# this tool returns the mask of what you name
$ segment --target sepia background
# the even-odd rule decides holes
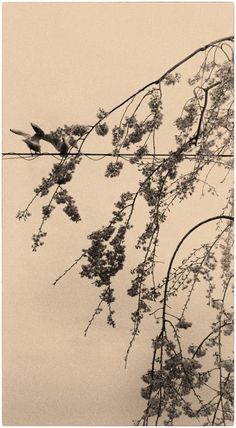
[[[36,253],[31,252],[31,236],[36,233],[40,222],[42,199],[31,208],[32,215],[27,222],[19,222],[16,218],[17,211],[25,208],[33,195],[33,190],[40,182],[42,175],[46,177],[55,159],[43,157],[33,161],[5,160],[3,166],[4,245],[3,274],[3,421],[5,425],[129,425],[141,415],[145,404],[140,396],[141,376],[149,366],[151,357],[151,338],[155,336],[153,320],[146,321],[130,355],[127,370],[124,369],[124,358],[130,338],[130,312],[135,309],[135,302],[127,298],[126,292],[130,279],[129,271],[137,259],[132,240],[128,244],[128,259],[125,269],[114,282],[117,292],[116,314],[117,328],[107,327],[104,313],[96,319],[86,339],[83,332],[98,301],[99,292],[87,280],[81,279],[76,268],[55,287],[51,284],[74,260],[88,244],[87,235],[110,219],[114,204],[122,191],[137,189],[137,175],[131,167],[125,167],[122,179],[109,180],[103,177],[107,161],[94,162],[84,158],[69,187],[79,206],[82,222],[75,224],[69,221],[59,207],[46,224],[47,237],[45,245]],[[3,8],[3,150],[7,152],[28,151],[19,137],[10,133],[9,127],[31,132],[30,121],[35,122],[47,132],[65,124],[94,124],[99,106],[109,110],[143,86],[162,75],[168,68],[199,47],[219,38],[231,35],[233,31],[233,3],[4,3]],[[182,235],[194,224],[208,216],[217,215],[224,204],[220,198],[209,198],[207,202],[202,199],[195,203],[185,204],[170,216],[168,225],[163,225],[161,255],[162,264],[160,276],[165,274],[169,258]],[[168,119],[172,124],[181,105],[180,93],[172,87],[167,96],[172,113]],[[111,150],[101,137],[91,136],[84,149],[88,152]],[[159,152],[167,152],[173,141],[162,138],[160,142]],[[193,318],[201,316],[201,292],[193,310]],[[196,333],[200,338],[204,326],[199,324]],[[141,205],[137,222],[141,222],[143,213]],[[185,72],[194,71],[194,67],[186,65]],[[52,151],[44,141],[41,148]]]

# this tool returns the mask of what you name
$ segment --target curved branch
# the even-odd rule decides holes
[[[97,125],[98,125],[107,117],[115,111],[124,105],[149,87],[153,85],[157,85],[161,83],[162,80],[169,74],[183,64],[196,55],[201,52],[205,52],[207,49],[213,45],[218,44],[222,42],[229,41],[234,41],[234,36],[229,36],[211,42],[204,46],[196,50],[177,63],[165,72],[160,78],[149,83],[135,93],[130,96],[115,107],[108,112],[106,116],[106,117],[103,118],[98,120],[90,129],[87,133],[80,146],[78,152],[80,152],[85,141],[89,135],[94,129]]]
[[[201,342],[196,349],[193,354],[192,359],[195,357],[202,346],[207,340],[208,338],[214,334],[216,334],[216,330],[215,332],[214,330],[210,332]],[[232,323],[228,323],[226,322],[222,324],[216,329],[219,331],[224,327],[228,325],[232,326]]]
[[[190,229],[184,236],[178,244],[172,256],[168,269],[166,279],[164,291],[163,308],[163,322],[162,329],[164,332],[165,324],[166,307],[167,297],[167,292],[169,280],[170,275],[173,263],[178,252],[181,246],[188,236],[198,228],[207,223],[218,220],[223,219],[231,221],[234,221],[234,218],[232,216],[220,215],[210,218],[209,218],[199,223]]]

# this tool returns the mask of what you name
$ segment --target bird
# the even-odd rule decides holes
[[[55,149],[63,156],[68,152],[70,146],[76,147],[76,142],[71,137],[67,139],[68,141],[63,137],[61,138],[54,132],[47,134],[37,125],[31,122],[32,127],[36,134],[31,135],[19,130],[11,129],[9,130],[14,133],[23,137],[23,141],[26,143],[30,150],[36,153],[41,153],[41,149],[40,142],[41,139],[46,141],[52,144]]]
[[[62,138],[62,142],[60,148],[60,153],[62,156],[66,154],[68,152],[69,146],[65,139],[66,138]]]
[[[61,136],[59,136],[54,132],[49,133],[51,134],[44,134],[44,136],[42,139],[52,144],[55,149],[63,156],[64,155],[68,152],[69,148],[69,145],[65,138]]]
[[[39,153],[41,152],[40,139],[44,139],[45,135],[44,131],[37,125],[33,123],[31,123],[31,125],[36,134],[31,135],[21,131],[20,130],[10,129],[10,131],[14,133],[23,137],[24,137],[23,140],[27,145],[31,151],[34,151],[35,153]]]

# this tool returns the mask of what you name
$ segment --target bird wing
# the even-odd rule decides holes
[[[40,144],[39,144],[35,142],[30,139],[26,138],[28,139],[25,139],[23,140],[31,150],[32,150],[39,153],[41,152],[41,149]]]
[[[16,134],[24,137],[25,138],[31,138],[31,135],[30,135],[19,130],[10,129],[10,131]]]
[[[44,136],[44,131],[37,125],[33,123],[31,123],[32,128],[33,128],[36,133],[37,136],[41,138],[45,137]]]
[[[52,144],[54,148],[58,151],[60,151],[60,150],[62,143],[59,138],[53,137],[53,136],[49,134],[45,134],[43,138],[43,140],[44,140]]]

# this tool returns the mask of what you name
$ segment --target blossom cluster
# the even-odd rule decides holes
[[[34,189],[34,191],[37,195],[44,196],[48,194],[51,187],[55,185],[61,185],[65,184],[71,180],[72,176],[75,171],[76,167],[80,162],[82,158],[78,157],[80,158],[71,159],[67,161],[61,162],[53,165],[52,171],[49,173],[49,177],[47,178],[43,177],[40,185]]]
[[[116,232],[115,227],[110,225],[90,234],[88,237],[92,242],[90,247],[84,251],[88,261],[87,265],[82,265],[81,277],[86,277],[91,279],[95,279],[94,284],[98,287],[111,285],[111,277],[116,275],[118,271],[123,268],[125,257],[125,248],[124,241],[127,228],[124,226],[120,226]]]
[[[40,231],[36,234],[34,234],[32,238],[33,242],[32,247],[32,251],[36,252],[38,247],[44,245],[44,243],[43,239],[47,234],[48,233],[41,230],[38,230]]]
[[[174,84],[179,83],[181,77],[180,73],[176,73],[174,74],[168,73],[165,77],[163,81],[167,86],[172,85],[176,85]]]
[[[28,209],[24,210],[18,210],[18,212],[16,216],[17,219],[19,220],[23,219],[25,222],[31,215],[31,214],[28,210]]]
[[[122,171],[123,166],[123,162],[119,161],[115,161],[117,162],[110,162],[107,166],[105,174],[106,177],[111,177],[111,178],[119,176],[121,169]]]
[[[66,206],[62,209],[66,214],[73,222],[77,222],[81,220],[81,218],[77,208],[76,203],[73,197],[69,195],[67,190],[66,189],[62,189],[62,190],[56,192],[54,196],[54,200],[59,204],[63,204]]]
[[[103,123],[99,123],[95,128],[96,133],[100,136],[104,136],[108,133],[109,129],[106,123],[104,121]]]

